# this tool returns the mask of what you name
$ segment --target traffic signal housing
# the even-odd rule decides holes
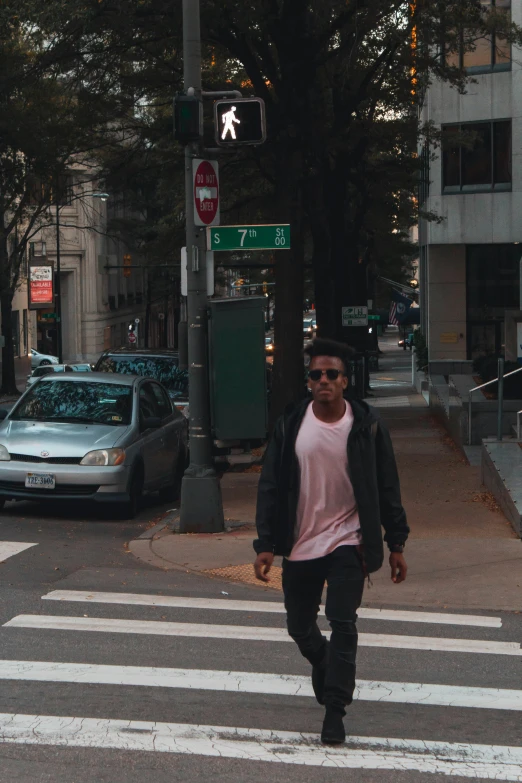
[[[215,102],[214,107],[215,137],[216,143],[223,147],[247,145],[259,145],[265,142],[266,136],[265,103],[261,98],[247,98],[219,100]]]
[[[202,102],[198,97],[181,94],[177,94],[174,99],[174,136],[176,140],[184,144],[190,143],[199,140],[203,135],[203,106]]]

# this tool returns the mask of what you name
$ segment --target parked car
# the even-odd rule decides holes
[[[153,378],[163,384],[174,404],[188,402],[188,371],[179,369],[179,355],[177,351],[145,349],[135,349],[121,348],[105,351],[100,357],[95,366],[95,372],[130,374]]]
[[[52,373],[79,372],[93,372],[90,364],[74,364],[70,365],[64,364],[56,364],[54,365],[42,365],[34,370],[27,378],[27,388],[36,382],[39,378]]]
[[[303,335],[305,339],[312,339],[317,331],[317,325],[315,319],[303,319]]]
[[[37,367],[42,366],[58,364],[59,362],[59,358],[55,356],[44,354],[34,349],[30,349],[29,354],[31,361],[31,368],[34,369]]]
[[[173,405],[163,386],[154,380],[135,376],[103,373],[84,374],[71,372],[66,374],[54,373],[45,375],[25,393],[11,411],[0,410],[0,509],[8,499],[66,500],[89,501],[115,504],[120,517],[133,518],[137,513],[143,493],[158,490],[165,500],[174,500],[178,497],[188,452],[187,421]]]
[[[274,342],[272,337],[265,337],[265,350],[266,354],[271,355],[273,354],[274,350]]]

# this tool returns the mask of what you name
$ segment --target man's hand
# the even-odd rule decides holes
[[[254,564],[254,569],[256,578],[265,583],[270,581],[268,574],[272,566],[274,559],[274,554],[270,552],[263,552],[258,555]]]
[[[389,557],[389,561],[391,568],[391,579],[396,584],[403,582],[406,578],[408,569],[403,553],[396,553],[392,552]]]

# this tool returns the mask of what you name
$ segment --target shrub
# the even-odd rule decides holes
[[[427,369],[429,360],[429,354],[427,344],[423,334],[419,329],[418,329],[413,332],[413,344],[415,349],[416,359],[416,370],[423,371]]]

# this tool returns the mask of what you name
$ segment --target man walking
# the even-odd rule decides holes
[[[381,524],[389,550],[392,581],[397,584],[406,579],[407,569],[403,551],[409,531],[401,501],[399,482],[390,436],[372,409],[362,402],[345,400],[345,391],[348,386],[347,363],[353,351],[347,346],[326,339],[317,339],[304,351],[310,358],[308,384],[313,397],[280,417],[267,450],[259,484],[256,521],[258,538],[253,544],[257,555],[254,567],[257,578],[267,583],[275,555],[283,555],[283,585],[288,632],[312,666],[312,682],[317,701],[326,707],[321,737],[325,744],[343,743],[346,737],[343,721],[346,706],[352,702],[355,685],[355,666],[357,646],[357,611],[361,603],[365,577],[382,566],[384,554]],[[325,582],[327,586],[325,613],[332,630],[329,644],[318,628],[317,615]]]

